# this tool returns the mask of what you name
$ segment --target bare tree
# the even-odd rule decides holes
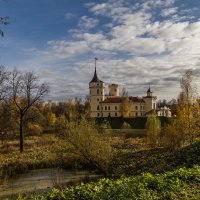
[[[6,25],[9,24],[9,18],[8,17],[4,17],[0,16],[0,24]],[[4,33],[1,29],[0,31],[0,34],[3,38],[4,34]]]
[[[9,74],[2,65],[1,67],[0,65],[0,101],[4,99],[5,99],[5,98],[8,93],[7,92],[8,86],[7,82],[8,84],[7,80],[8,81]]]
[[[32,72],[21,73],[15,69],[11,74],[10,81],[11,100],[12,100],[16,108],[18,116],[19,116],[19,122],[20,142],[20,152],[23,152],[24,148],[24,130],[23,132],[24,124],[24,120],[26,115],[31,107],[39,101],[48,93],[49,89],[48,85],[44,83],[40,84],[38,83],[39,81],[38,77]]]

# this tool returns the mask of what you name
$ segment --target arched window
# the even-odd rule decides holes
[[[98,104],[97,109],[98,111],[100,109]]]
[[[99,94],[99,89],[97,89],[97,94]]]

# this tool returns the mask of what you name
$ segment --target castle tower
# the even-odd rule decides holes
[[[155,96],[153,96],[153,92],[151,90],[150,85],[149,88],[147,91],[147,96],[146,96],[143,98],[145,102],[145,113],[146,113],[152,110],[156,110],[156,101],[157,97]]]
[[[95,70],[94,75],[92,79],[89,84],[90,96],[89,94],[90,99],[91,117],[101,117],[101,111],[102,111],[100,103],[102,101],[104,101],[105,97],[105,83],[99,79],[97,75],[96,64],[97,58],[95,58]]]
[[[119,96],[119,88],[117,84],[110,84],[109,87],[109,96]]]

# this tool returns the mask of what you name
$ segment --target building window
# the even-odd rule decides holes
[[[97,109],[98,111],[100,109],[98,104]]]
[[[99,99],[96,100],[99,101]]]
[[[97,89],[97,94],[99,94],[99,89]]]
[[[112,116],[110,115],[112,114],[108,113],[108,117]]]
[[[107,110],[107,106],[105,106],[105,110]]]
[[[117,116],[117,113],[115,113],[115,116]]]
[[[135,106],[136,111],[137,110],[137,106]]]
[[[97,114],[98,118],[100,115],[98,112]]]
[[[117,106],[115,106],[115,110],[117,110]]]
[[[138,113],[136,111],[136,116],[138,116]]]

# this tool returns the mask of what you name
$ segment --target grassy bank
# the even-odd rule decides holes
[[[95,200],[99,199],[104,200],[129,199],[153,200],[156,199],[200,199],[200,167],[197,166],[189,169],[181,168],[172,172],[168,172],[163,174],[158,175],[154,175],[147,173],[134,177],[121,178],[117,180],[107,179],[102,179],[96,183],[83,184],[79,186],[72,187],[64,189],[65,190],[53,189],[50,193],[35,197],[19,197],[18,200],[54,200],[58,199],[62,200],[81,200],[85,199],[90,200]]]
[[[157,173],[163,173],[167,171],[171,171],[178,168],[185,167],[191,167],[194,165],[200,165],[200,141],[198,141],[190,145],[178,150],[170,152],[163,149],[162,148],[146,150],[142,150],[133,152],[131,148],[127,151],[121,151],[120,149],[113,160],[112,165],[110,170],[115,176],[119,176],[123,174],[126,175],[137,175],[145,172],[149,172],[154,174]]]
[[[73,169],[80,166],[84,164],[82,157],[78,156],[70,144],[62,139],[58,138],[54,135],[43,135],[45,136],[34,137],[30,137],[26,139],[25,149],[24,153],[19,153],[18,146],[18,141],[11,141],[1,146],[0,151],[0,180],[2,181],[8,178],[13,177],[20,173],[24,173],[29,170],[33,169],[37,169],[57,167],[69,169]]]

